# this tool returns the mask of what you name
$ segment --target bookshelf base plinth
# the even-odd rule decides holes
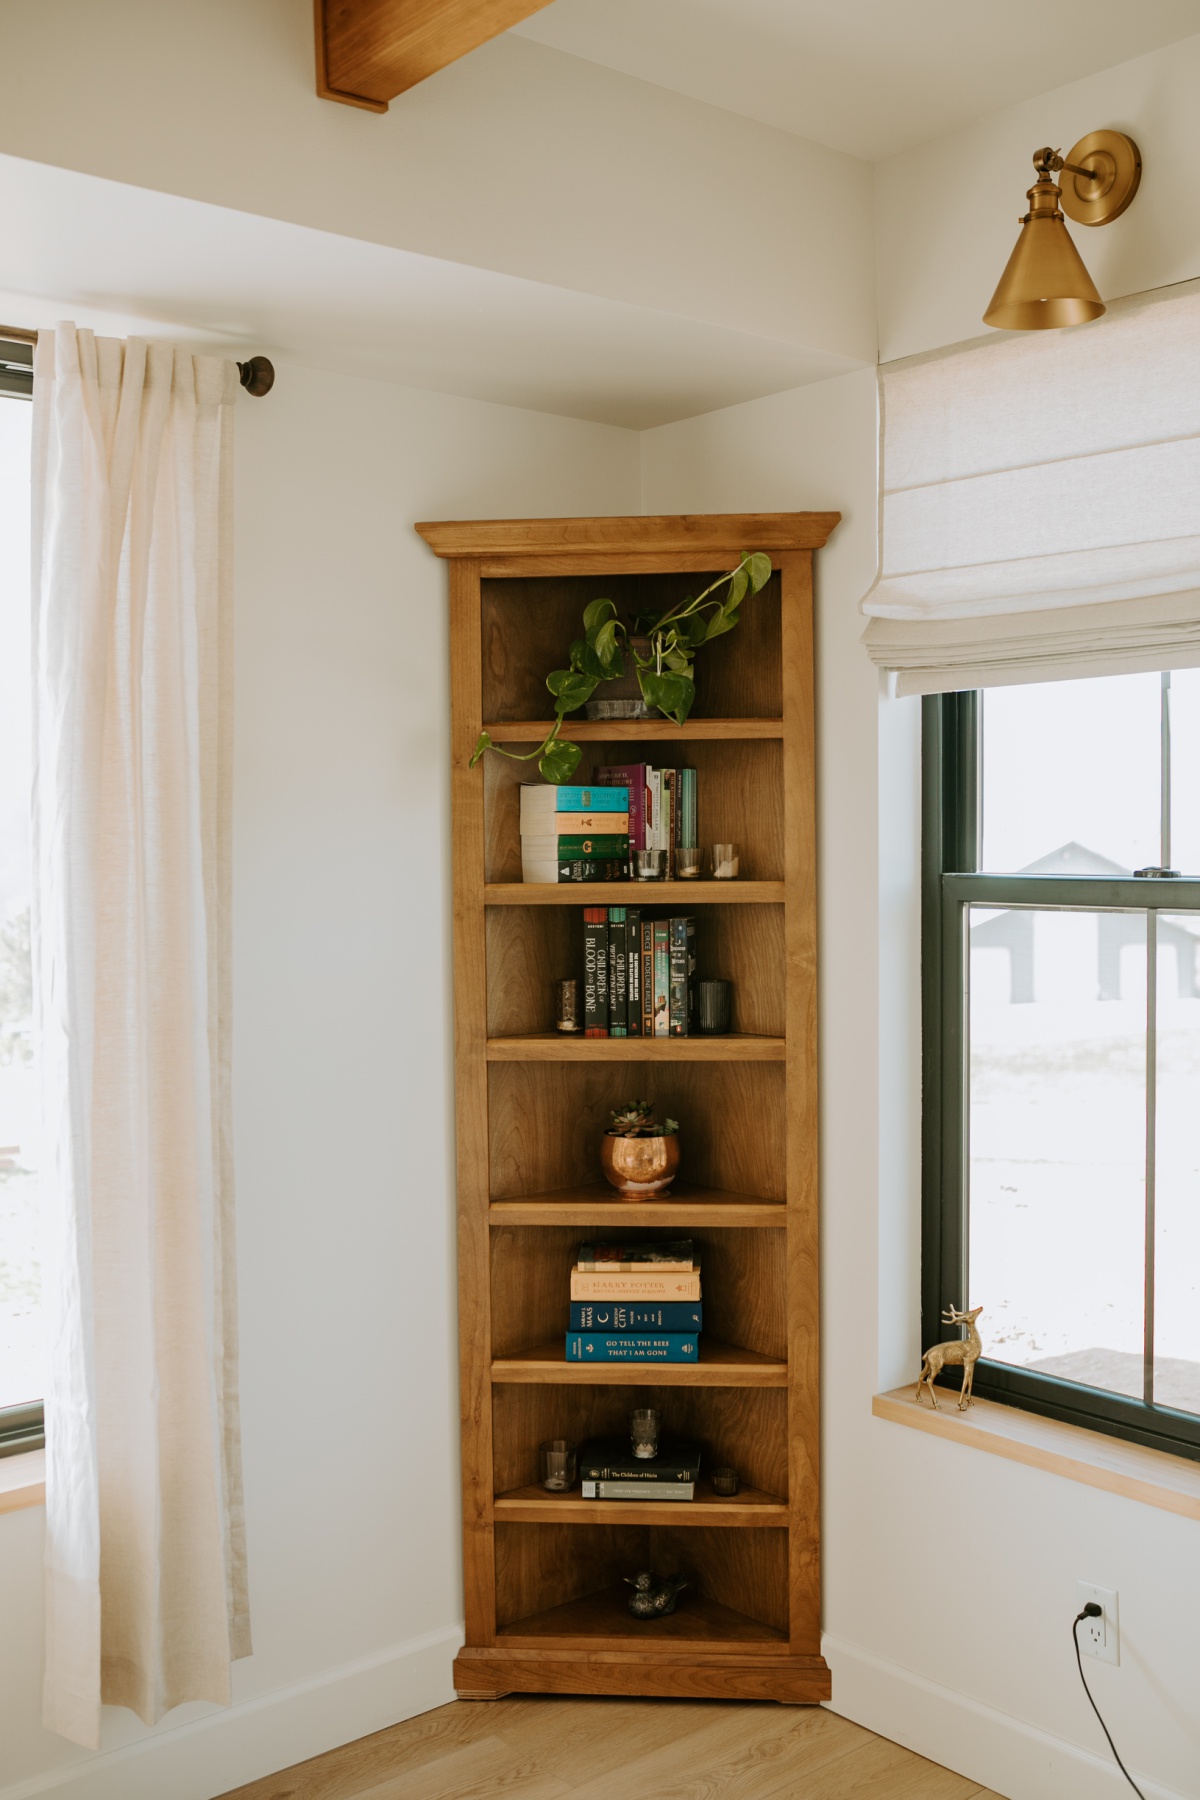
[[[664,1656],[657,1646],[637,1652],[562,1652],[464,1648],[454,1661],[453,1678],[458,1698],[501,1698],[506,1692],[724,1700],[770,1700],[786,1704],[817,1705],[831,1697],[831,1676],[824,1659],[818,1656],[740,1655],[724,1652],[686,1656]]]

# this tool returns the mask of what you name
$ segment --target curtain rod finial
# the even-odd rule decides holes
[[[266,395],[274,385],[275,373],[273,365],[266,356],[256,355],[247,362],[238,362],[240,384],[253,396],[260,397]]]

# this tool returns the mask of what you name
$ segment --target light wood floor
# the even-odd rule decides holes
[[[230,1793],[222,1800],[998,1800],[990,1791],[822,1709],[758,1703],[559,1698],[546,1696],[451,1704]]]

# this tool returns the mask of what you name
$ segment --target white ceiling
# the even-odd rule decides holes
[[[514,29],[544,44],[872,161],[949,132],[979,117],[1200,32],[1200,0],[973,0],[559,0]]]
[[[135,332],[140,318],[147,336],[181,332],[243,358],[255,350],[323,368],[640,430],[839,374],[857,365],[841,357],[588,294],[0,155],[0,215],[4,220],[2,323],[39,328],[66,316],[105,332]]]

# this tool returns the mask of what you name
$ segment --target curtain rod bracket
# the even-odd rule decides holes
[[[239,377],[242,387],[253,396],[260,397],[266,395],[272,388],[275,378],[274,366],[266,356],[256,355],[248,361],[238,363]]]

